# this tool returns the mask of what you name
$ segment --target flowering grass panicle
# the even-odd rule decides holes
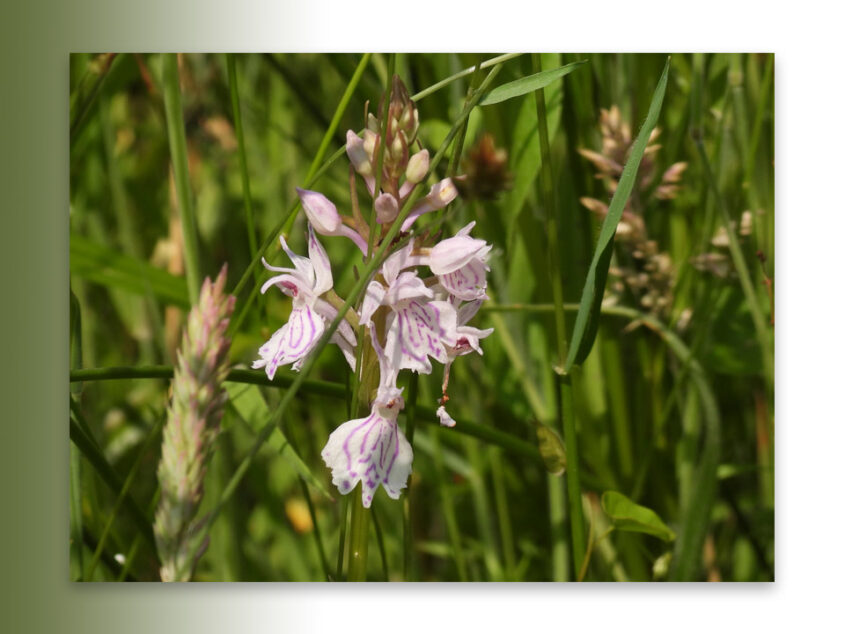
[[[162,453],[158,469],[161,496],[155,519],[154,529],[157,546],[162,565],[160,572],[163,581],[186,581],[190,579],[196,560],[188,561],[191,552],[192,538],[199,524],[194,517],[203,495],[203,480],[223,413],[226,395],[221,385],[229,370],[227,356],[230,344],[226,332],[236,298],[225,293],[226,269],[225,264],[214,283],[207,277],[202,287],[198,303],[191,309],[183,335],[172,383],[172,398],[163,434]]]

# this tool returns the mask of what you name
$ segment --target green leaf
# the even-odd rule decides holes
[[[546,86],[577,69],[581,65],[585,64],[587,60],[576,62],[568,64],[555,69],[547,70],[525,77],[516,80],[497,87],[485,94],[480,100],[479,105],[485,106],[494,104],[533,92]]]
[[[146,262],[118,252],[75,234],[70,234],[70,270],[72,275],[77,275],[91,282],[124,290],[141,295],[152,294],[164,302],[186,308],[189,306],[186,280]]]
[[[646,119],[636,139],[603,223],[594,255],[587,275],[573,332],[566,364],[567,373],[576,363],[581,364],[589,353],[594,342],[598,327],[600,309],[612,254],[615,232],[625,206],[634,185],[638,169],[651,133],[655,126],[660,113],[668,79],[669,61],[668,58],[663,72],[655,90]]]
[[[602,494],[601,504],[604,511],[612,521],[614,528],[625,531],[646,533],[657,537],[665,541],[671,541],[675,539],[675,534],[660,518],[655,512],[648,508],[635,503],[624,495],[614,491],[608,491]]]
[[[550,427],[544,424],[538,424],[536,429],[539,451],[547,470],[554,475],[559,476],[565,472],[567,464],[565,447],[559,435]]]

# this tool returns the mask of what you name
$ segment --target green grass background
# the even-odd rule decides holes
[[[689,259],[703,252],[721,223],[720,204],[734,221],[747,209],[757,209],[753,234],[740,245],[758,303],[770,314],[757,249],[767,255],[766,272],[773,272],[773,57],[765,55],[674,55],[662,114],[658,170],[680,160],[690,163],[675,201],[650,201],[641,207],[649,234],[671,257],[677,272],[673,303],[663,320],[675,330],[686,308],[693,312],[680,336],[716,397],[721,438],[712,513],[704,517],[708,555],[695,558],[691,579],[770,580],[774,570],[772,377],[766,370],[745,295],[735,276],[722,279],[693,269]],[[81,368],[172,363],[166,308],[186,305],[180,280],[148,270],[155,249],[164,254],[173,207],[168,188],[169,155],[157,55],[119,55],[100,85],[88,54],[70,57],[70,285],[80,304]],[[446,218],[447,234],[475,218],[477,234],[495,245],[490,285],[497,303],[537,305],[535,309],[482,313],[476,322],[498,329],[484,344],[485,357],[458,360],[450,390],[455,418],[493,428],[536,448],[535,424],[554,424],[554,334],[543,203],[533,94],[477,110],[470,120],[465,149],[485,130],[508,151],[514,187],[494,202],[457,203]],[[546,473],[540,460],[424,424],[418,431],[411,493],[414,532],[411,580],[527,580],[572,579],[561,479]],[[597,502],[603,491],[619,491],[653,510],[677,532],[692,511],[689,501],[705,432],[694,372],[648,325],[632,329],[625,315],[603,316],[598,341],[586,363],[573,375],[584,502],[597,539],[609,525]],[[264,240],[291,203],[360,55],[239,55],[237,59],[246,159],[258,241]],[[643,119],[666,56],[586,54],[542,55],[544,69],[587,58],[590,63],[545,89],[560,241],[552,262],[562,273],[564,299],[577,304],[598,231],[598,222],[577,200],[584,195],[609,201],[609,194],[577,148],[599,149],[598,110],[616,104],[635,133]],[[296,527],[306,501],[290,461],[272,442],[265,447],[211,532],[211,546],[198,567],[197,580],[321,580],[323,576],[314,532]],[[227,261],[232,285],[244,273],[250,257],[225,55],[188,55],[183,57],[183,104],[203,274],[211,274]],[[139,456],[141,444],[166,406],[166,381],[144,380],[87,383],[76,397],[109,462],[122,478],[140,461],[128,495],[144,508],[153,496],[158,447]],[[209,472],[206,499],[211,506],[279,396],[279,389],[240,385],[222,426],[225,430]],[[597,543],[586,579],[654,579],[654,563],[674,547],[652,536],[617,530]],[[72,472],[80,492],[76,513],[85,547],[76,539],[70,549],[70,578],[82,578],[116,499],[87,460],[71,450]],[[318,453],[330,431],[346,419],[344,403],[304,392],[286,418],[285,431],[317,479],[331,487]],[[403,579],[402,505],[379,496],[374,507],[382,539],[372,530],[370,579]],[[288,304],[269,294],[253,304],[233,342],[232,360],[248,364],[266,337],[284,322]],[[397,55],[396,67],[413,93],[489,55]],[[468,84],[463,79],[419,102],[423,139],[433,152],[461,107]],[[329,149],[340,147],[345,129],[361,127],[365,100],[376,102],[384,84],[387,56],[375,54],[355,92]],[[343,508],[312,487],[310,491],[328,560],[334,562]],[[122,508],[106,540],[106,558],[131,550],[137,527]],[[349,244],[326,238],[338,290],[353,283]],[[348,198],[345,160],[341,160],[314,185],[343,207]],[[346,374],[338,352],[328,350],[313,377],[343,384]],[[155,579],[153,552],[141,544],[131,572],[132,578]],[[497,84],[531,74],[530,55],[506,62]],[[439,375],[420,380],[421,405],[434,406]],[[94,579],[117,578],[117,566],[95,566]],[[290,233],[294,250],[302,250],[303,218]],[[618,304],[636,308],[636,299],[623,294]]]

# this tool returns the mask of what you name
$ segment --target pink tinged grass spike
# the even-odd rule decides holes
[[[195,516],[203,495],[203,479],[218,431],[226,399],[222,384],[229,370],[227,358],[230,343],[226,331],[234,306],[235,298],[225,294],[226,265],[213,283],[207,278],[202,287],[198,302],[190,311],[177,358],[172,385],[172,396],[163,435],[161,459],[157,471],[161,494],[154,525],[157,548],[162,565],[160,572],[163,581],[189,581],[198,556],[190,560],[193,551],[191,537],[200,525]]]

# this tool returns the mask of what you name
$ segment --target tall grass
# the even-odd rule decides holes
[[[71,290],[78,303],[71,326],[71,577],[78,580],[157,579],[159,567],[151,529],[157,494],[158,437],[179,334],[199,273],[227,264],[237,302],[232,322],[228,400],[198,517],[206,516],[209,549],[199,560],[194,580],[343,580],[357,511],[340,498],[319,455],[330,431],[354,414],[354,380],[337,349],[327,348],[298,374],[281,371],[273,382],[248,368],[259,346],[286,320],[291,304],[279,294],[260,295],[260,255],[279,265],[278,234],[284,230],[294,250],[303,253],[304,225],[294,188],[318,188],[349,214],[349,172],[342,146],[346,129],[361,130],[395,68],[418,101],[421,140],[437,159],[432,178],[478,168],[478,140],[487,132],[508,155],[509,186],[491,201],[466,194],[431,220],[446,236],[475,219],[476,234],[494,245],[488,303],[475,322],[496,332],[483,341],[484,356],[462,358],[452,367],[450,411],[459,424],[440,430],[434,413],[441,378],[435,374],[403,379],[409,405],[400,421],[414,445],[414,472],[400,502],[378,494],[369,521],[366,567],[353,573],[371,580],[770,580],[774,578],[773,273],[774,269],[773,68],[772,55],[672,55],[657,123],[660,149],[646,149],[621,222],[635,214],[673,271],[666,302],[656,309],[626,272],[649,275],[636,251],[619,232],[607,252],[609,276],[597,286],[594,345],[576,359],[580,302],[600,236],[602,216],[581,203],[587,197],[609,205],[613,186],[579,150],[602,151],[601,110],[616,105],[633,141],[649,111],[667,55],[582,54],[504,55],[461,54],[389,55],[74,55],[71,59]],[[382,254],[362,265],[345,241],[325,239],[337,288],[352,297]],[[656,195],[662,172],[677,162],[687,162],[674,198]],[[585,60],[543,86],[511,83]],[[489,97],[492,88],[522,86],[504,101]],[[629,507],[606,506],[608,491],[621,493]]]

